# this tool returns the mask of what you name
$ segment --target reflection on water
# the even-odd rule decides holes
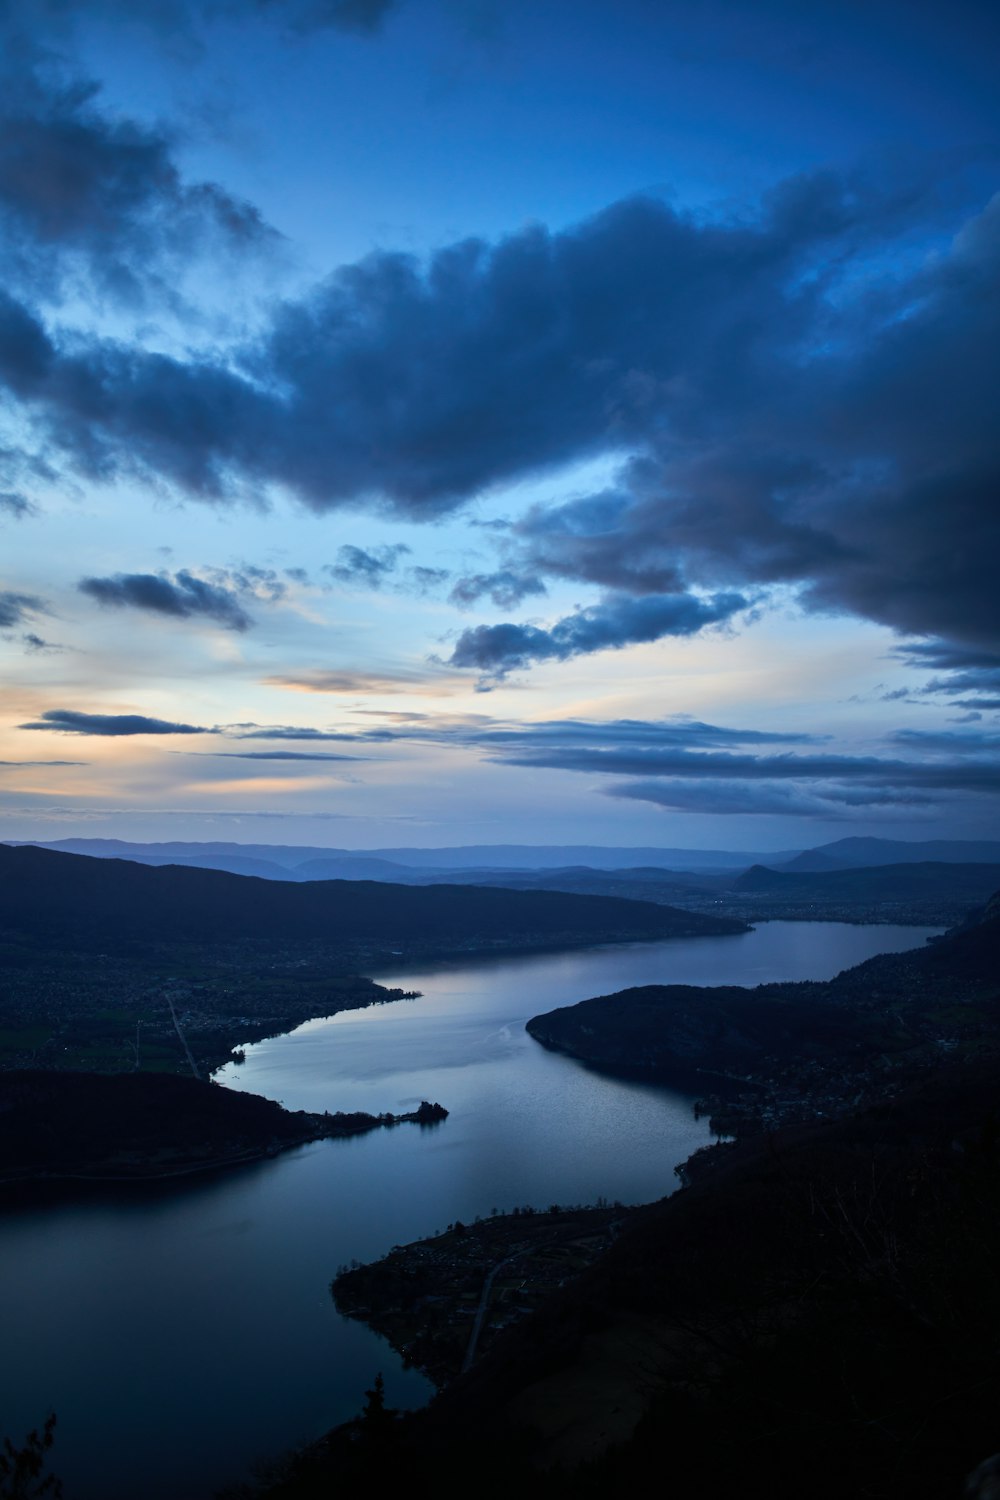
[[[540,1011],[638,983],[731,983],[827,976],[874,953],[921,945],[928,929],[773,923],[743,937],[639,945],[395,972],[380,979],[424,992],[419,999],[344,1014],[247,1049],[247,1063],[222,1070],[225,1083],[280,1099],[291,1108],[404,1110],[426,1098],[444,1103],[452,1113],[441,1127],[404,1126],[345,1141],[319,1143],[233,1174],[136,1195],[13,1212],[0,1220],[0,1307],[6,1355],[0,1366],[0,1426],[16,1436],[57,1411],[56,1467],[67,1482],[67,1500],[198,1499],[238,1474],[248,1459],[308,1439],[357,1410],[376,1370],[383,1370],[392,1404],[420,1404],[429,1388],[375,1336],[335,1315],[327,1286],[338,1263],[374,1256],[453,1221],[526,1202],[644,1201],[672,1190],[674,1165],[708,1139],[707,1123],[694,1121],[687,1097],[647,1084],[609,1079],[534,1045],[523,1031],[524,1020]]]

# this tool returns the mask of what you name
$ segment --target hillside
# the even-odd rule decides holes
[[[1000,981],[996,965],[1000,932],[1000,905],[994,897],[980,920],[921,950],[877,957],[824,982],[736,987],[645,986],[587,1000],[530,1019],[526,1029],[539,1043],[593,1066],[700,1088],[713,1099],[715,1117],[741,1130],[809,1117],[819,1107],[828,1114],[891,1095],[939,1069],[943,1053],[965,1058],[1000,1054]]]
[[[318,942],[356,952],[367,944],[404,950],[463,951],[724,933],[745,930],[745,924],[677,911],[648,903],[548,892],[527,892],[460,886],[409,887],[366,881],[320,881],[292,884],[193,868],[145,866],[118,860],[100,860],[27,847],[0,846],[0,928],[51,945],[102,947],[133,943],[265,943]]]
[[[0,1068],[189,1071],[193,1064],[204,1075],[228,1061],[234,1047],[291,1030],[308,1019],[398,998],[403,991],[382,988],[357,975],[426,958],[740,932],[747,925],[636,902],[569,895],[436,886],[427,889],[370,882],[279,882],[182,867],[153,867],[19,846],[0,846]]]

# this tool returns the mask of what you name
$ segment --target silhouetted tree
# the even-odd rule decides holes
[[[384,1430],[386,1424],[392,1417],[385,1405],[384,1375],[380,1372],[376,1375],[372,1388],[365,1390],[367,1400],[361,1414],[362,1427],[368,1435]]]
[[[4,1439],[0,1455],[0,1500],[39,1500],[43,1496],[53,1500],[59,1500],[63,1493],[61,1481],[52,1474],[43,1475],[47,1454],[53,1445],[56,1418],[53,1412],[46,1419],[41,1434],[36,1430],[31,1431],[20,1448],[14,1446],[9,1437]]]

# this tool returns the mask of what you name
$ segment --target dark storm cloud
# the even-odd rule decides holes
[[[365,549],[352,545],[345,545],[338,548],[337,563],[324,565],[322,570],[339,582],[376,589],[380,589],[388,577],[396,572],[401,558],[409,554],[410,548],[403,544],[387,544],[369,549]]]
[[[922,694],[956,696],[961,693],[989,694],[1000,695],[1000,652],[956,647],[946,642],[930,642],[898,647],[896,654],[910,665],[945,673],[925,682],[920,690]],[[985,706],[998,706],[991,702]]]
[[[748,607],[749,601],[740,594],[724,593],[705,600],[685,594],[630,598],[611,598],[565,617],[549,629],[509,623],[471,628],[460,634],[448,663],[452,666],[477,668],[487,678],[498,678],[539,661],[562,660],[600,650],[694,634],[709,625],[722,623]]]
[[[547,594],[546,586],[538,577],[515,573],[509,569],[501,569],[490,573],[480,573],[463,576],[456,581],[449,595],[450,602],[461,608],[468,608],[486,596],[499,608],[513,609],[528,597]]]
[[[829,257],[889,250],[902,213],[897,194],[855,181],[823,177],[777,194],[754,223],[699,224],[652,200],[627,201],[559,234],[528,228],[492,246],[472,239],[438,252],[425,267],[412,256],[381,253],[341,269],[310,296],[279,307],[268,335],[243,355],[243,374],[230,359],[179,361],[101,342],[58,348],[26,310],[19,338],[34,358],[27,372],[12,358],[7,380],[39,416],[53,419],[52,439],[86,469],[145,468],[198,496],[220,498],[272,483],[285,484],[316,510],[370,498],[420,518],[448,511],[488,484],[613,448],[645,447],[675,432],[685,443],[721,436],[774,399],[802,406],[803,385],[820,381],[807,356],[814,340],[829,341],[835,316],[817,288],[818,267]],[[786,445],[763,467],[786,487],[817,469],[816,458],[788,458]],[[798,525],[769,549],[798,565],[808,525]],[[764,431],[785,427],[775,409]],[[832,544],[818,535],[814,545],[824,556]],[[825,386],[828,358],[818,358]]]
[[[228,629],[245,631],[253,622],[231,589],[206,582],[181,569],[173,578],[166,574],[120,574],[104,578],[86,578],[80,581],[78,588],[104,606],[134,609],[175,618],[205,617],[216,621]]]
[[[614,628],[626,595],[669,611],[694,588],[724,597],[773,584],[796,585],[809,608],[856,613],[901,631],[989,647],[999,638],[993,560],[1000,549],[1000,464],[995,407],[1000,341],[1000,199],[958,226],[953,185],[899,162],[847,173],[817,172],[787,180],[744,217],[692,218],[652,198],[623,201],[579,225],[552,232],[534,225],[491,244],[471,238],[440,250],[427,261],[384,251],[342,268],[307,296],[281,304],[254,345],[184,360],[45,326],[28,298],[8,294],[0,313],[0,379],[49,451],[87,476],[146,478],[198,498],[223,501],[285,488],[317,512],[359,502],[419,520],[441,516],[490,486],[613,451],[624,457],[614,488],[533,512],[501,533],[502,572],[522,579],[561,576],[612,590],[612,600],[548,629],[511,624],[461,636],[454,662],[492,672],[672,633]],[[98,118],[91,97],[6,104],[78,140],[84,160],[101,159],[76,196],[35,199],[29,129],[0,182],[0,198],[34,244],[72,243],[126,284],[154,224],[192,239],[192,221],[253,239],[254,217],[210,188],[187,189],[172,168],[168,142]],[[333,567],[371,584],[393,570],[382,556],[364,549]],[[913,245],[960,230],[940,254],[917,256]],[[344,7],[319,6],[310,14],[346,20]],[[356,23],[378,18],[362,6]]]
[[[1000,652],[973,648],[942,641],[924,641],[899,645],[892,652],[901,661],[918,668],[953,672],[993,671],[1000,674]]]
[[[157,719],[139,715],[104,715],[68,710],[51,710],[42,714],[41,719],[17,726],[26,730],[44,730],[83,735],[114,737],[141,735],[200,734],[214,732],[207,728]]]
[[[9,591],[0,590],[0,629],[9,629],[21,624],[26,624],[35,615],[47,612],[45,602],[34,595]]]

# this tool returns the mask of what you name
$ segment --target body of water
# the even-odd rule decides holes
[[[677,1186],[673,1167],[710,1138],[706,1122],[693,1120],[690,1097],[652,1084],[607,1078],[534,1044],[524,1031],[525,1019],[560,1005],[644,983],[742,984],[827,977],[874,954],[922,946],[929,928],[771,922],[744,936],[641,944],[403,970],[374,977],[422,993],[421,998],[345,1013],[247,1048],[246,1063],[221,1070],[221,1082],[280,1100],[290,1108],[402,1112],[427,1097],[452,1111],[440,1127],[403,1126],[344,1141],[321,1142],[232,1173],[164,1188],[6,1213],[0,1220],[0,1430],[17,1438],[55,1409],[59,1421],[52,1466],[66,1482],[66,1500],[203,1500],[216,1486],[244,1475],[248,1461],[308,1440],[357,1411],[376,1371],[384,1371],[390,1404],[420,1405],[431,1388],[372,1333],[337,1316],[327,1290],[336,1268],[497,1208],[592,1201],[600,1195],[634,1204],[661,1196]]]

